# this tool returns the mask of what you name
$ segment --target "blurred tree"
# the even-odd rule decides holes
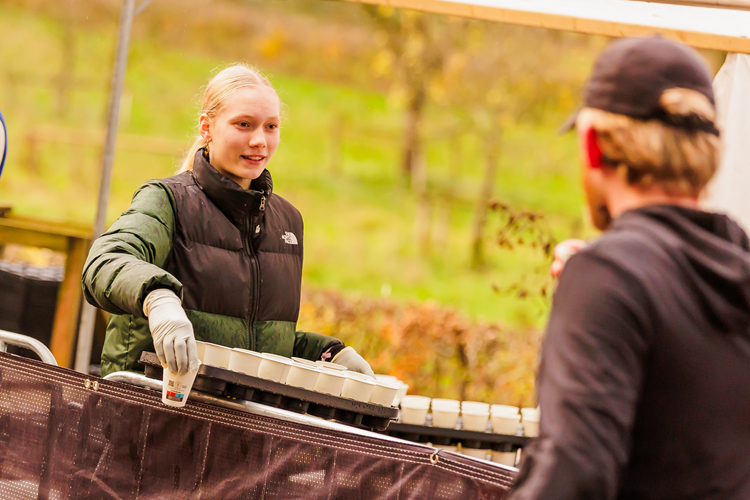
[[[525,406],[535,406],[533,387],[541,332],[536,330],[510,329],[500,324],[471,320],[449,308],[441,307],[433,303],[415,303],[403,304],[391,299],[348,296],[335,291],[313,290],[306,288],[303,292],[299,322],[300,328],[334,336],[355,347],[368,361],[375,372],[394,375],[409,384],[409,393],[435,397],[444,397]]]
[[[463,49],[468,20],[380,6],[367,5],[363,6],[378,28],[377,38],[380,48],[372,65],[379,75],[393,73],[395,77],[392,81],[391,93],[404,100],[406,109],[402,157],[402,169],[407,181],[418,191],[424,188],[427,175],[419,170],[425,167],[422,156],[422,124],[425,108],[433,94],[442,90],[440,82],[444,77],[446,62]]]
[[[468,25],[468,52],[454,54],[454,58],[462,57],[448,66],[459,66],[462,70],[445,72],[443,82],[446,105],[465,109],[471,125],[484,145],[484,164],[482,180],[477,198],[470,246],[472,267],[479,269],[485,264],[484,239],[489,203],[492,197],[498,164],[502,154],[501,143],[504,129],[521,121],[538,122],[562,109],[569,109],[575,94],[571,88],[577,86],[580,69],[568,67],[565,55],[571,44],[554,43],[561,34],[544,30],[533,30],[495,23],[473,22]]]
[[[58,116],[62,117],[67,114],[70,106],[70,95],[74,84],[75,68],[75,34],[78,21],[77,11],[75,7],[75,0],[62,0],[61,2],[63,21],[60,25],[61,30],[60,34],[61,50],[60,67],[57,75],[55,79],[56,93],[56,106]]]

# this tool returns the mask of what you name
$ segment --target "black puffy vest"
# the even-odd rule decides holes
[[[164,267],[183,284],[183,308],[194,312],[245,320],[249,326],[259,322],[296,322],[299,314],[303,253],[303,222],[300,212],[286,200],[272,192],[271,174],[266,170],[245,190],[216,170],[200,150],[195,156],[194,169],[163,180],[174,196],[176,221],[173,248]],[[248,347],[255,349],[255,338],[248,330]]]

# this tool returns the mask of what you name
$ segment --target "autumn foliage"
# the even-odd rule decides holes
[[[409,393],[430,396],[526,406],[537,406],[534,398],[534,378],[541,335],[537,330],[511,330],[500,324],[469,320],[454,310],[431,303],[402,303],[389,299],[350,295],[328,290],[307,290],[302,299],[299,328],[335,336],[355,348],[369,361],[375,372],[394,375],[410,385]]]

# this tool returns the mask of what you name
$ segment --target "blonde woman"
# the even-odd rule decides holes
[[[372,374],[369,364],[359,355],[336,338],[295,330],[299,311],[303,250],[303,220],[297,208],[275,193],[268,166],[278,146],[281,132],[281,102],[271,83],[255,70],[243,65],[233,65],[216,74],[208,84],[203,97],[197,136],[177,176],[147,182],[136,191],[131,205],[105,234],[95,241],[84,268],[83,283],[86,300],[112,314],[102,356],[102,375],[123,370],[141,370],[138,360],[143,351],[155,350],[162,364],[181,373],[198,368],[196,339],[221,345],[342,364],[355,371]]]

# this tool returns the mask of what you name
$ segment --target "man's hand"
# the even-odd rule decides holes
[[[374,373],[369,364],[351,347],[346,347],[333,358],[331,362],[345,366],[350,370],[362,373],[370,376],[374,378]]]
[[[577,252],[584,248],[589,244],[586,241],[578,239],[569,239],[562,242],[555,247],[554,254],[555,259],[550,268],[551,275],[555,278],[559,277],[568,259]]]
[[[149,293],[144,301],[143,310],[149,321],[149,328],[151,332],[157,356],[163,366],[173,372],[184,374],[190,371],[197,371],[199,364],[197,353],[197,346],[194,336],[192,324],[187,317],[179,299],[170,289],[158,289]]]

